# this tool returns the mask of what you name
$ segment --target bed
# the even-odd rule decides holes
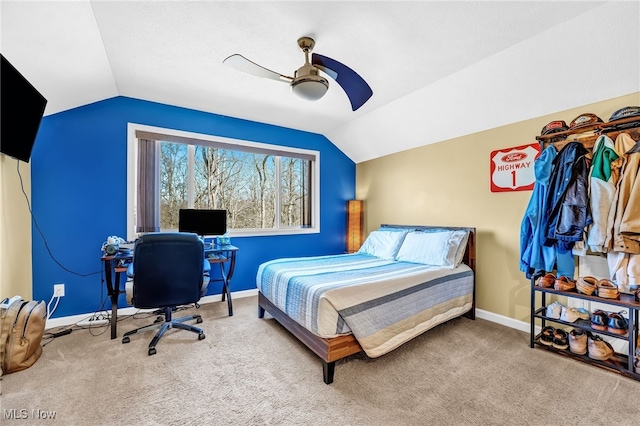
[[[362,351],[372,358],[381,356],[439,324],[460,316],[475,320],[475,228],[463,227],[415,226],[384,224],[368,236],[359,252],[339,255],[275,259],[259,265],[256,279],[258,294],[258,316],[263,319],[266,312],[322,359],[324,383],[333,383],[336,361]]]

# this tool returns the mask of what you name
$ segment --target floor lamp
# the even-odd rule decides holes
[[[358,251],[362,244],[363,238],[363,200],[348,200],[347,205],[347,253],[353,253]]]

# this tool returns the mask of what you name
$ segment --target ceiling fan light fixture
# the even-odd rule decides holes
[[[329,84],[325,78],[315,75],[311,75],[295,78],[291,83],[290,88],[293,93],[300,98],[311,101],[315,101],[323,97],[328,90]]]

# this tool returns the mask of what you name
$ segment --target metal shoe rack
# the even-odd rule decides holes
[[[531,279],[531,313],[530,348],[537,347],[619,373],[630,378],[640,381],[640,371],[634,367],[639,327],[640,302],[635,301],[633,294],[620,293],[619,299],[608,299],[595,296],[590,296],[575,292],[567,292],[536,286],[535,282],[542,274],[536,274]],[[612,357],[605,361],[590,359],[587,354],[583,355],[575,354],[568,349],[563,350],[540,343],[540,333],[536,334],[535,328],[537,319],[541,322],[541,329],[547,325],[547,321],[561,324],[575,328],[628,341],[628,354],[614,353]],[[625,309],[629,312],[628,324],[629,328],[627,334],[621,335],[593,329],[589,320],[579,319],[573,323],[546,316],[547,294],[576,298],[606,304]],[[537,308],[536,301],[536,292],[541,292],[541,306]],[[618,311],[623,309],[615,309]]]

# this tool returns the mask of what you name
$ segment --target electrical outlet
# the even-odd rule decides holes
[[[65,285],[63,284],[54,284],[54,292],[53,296],[56,297],[61,297],[65,296]]]

